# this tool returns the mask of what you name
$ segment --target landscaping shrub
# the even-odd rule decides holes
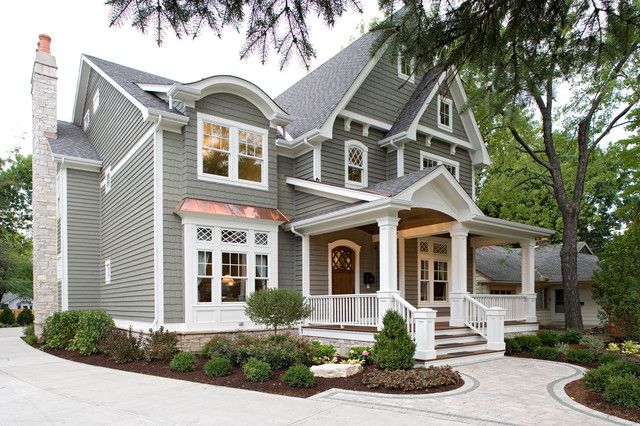
[[[610,378],[605,387],[603,396],[606,401],[617,405],[629,408],[636,408],[640,407],[640,378],[632,375],[626,375],[622,376],[617,376]]]
[[[27,325],[32,324],[34,320],[34,316],[32,311],[27,308],[23,308],[19,313],[16,319],[16,322],[20,325],[26,326]]]
[[[105,332],[114,326],[112,318],[103,310],[89,310],[80,312],[76,333],[68,349],[76,350],[83,355],[89,355],[98,352],[98,342]]]
[[[408,370],[396,370],[392,371],[374,370],[363,375],[362,383],[369,388],[398,389],[396,390],[411,391],[422,390],[444,386],[458,384],[463,380],[457,371],[453,371],[449,366],[434,367],[432,366],[427,368],[416,368]]]
[[[43,347],[54,349],[68,349],[70,346],[75,336],[81,313],[78,311],[68,310],[70,311],[57,312],[50,316],[46,319],[43,328]]]
[[[247,380],[254,382],[263,382],[269,380],[271,376],[271,368],[269,364],[265,362],[259,360],[255,358],[251,358],[244,364],[243,368],[243,372]]]
[[[203,369],[205,374],[208,376],[219,377],[226,376],[230,374],[232,370],[232,365],[231,361],[227,358],[221,357],[214,357],[206,362]]]
[[[312,361],[313,348],[311,343],[306,339],[295,336],[286,335],[253,337],[248,335],[239,335],[233,341],[233,354],[236,364],[241,365],[251,358],[255,358],[261,361],[267,362],[273,370],[289,367],[296,364],[301,364],[310,365]]]
[[[541,346],[541,342],[539,338],[535,335],[519,335],[514,338],[518,343],[520,347],[522,352],[534,352],[536,348]]]
[[[315,386],[315,378],[308,366],[302,365],[294,365],[287,370],[282,376],[282,381],[292,387],[309,388]]]
[[[565,343],[559,343],[556,347],[557,350],[561,353],[565,355],[572,349],[571,346]]]
[[[560,352],[556,349],[552,347],[542,346],[535,349],[535,354],[537,358],[547,360],[556,360],[559,358]]]
[[[174,355],[179,352],[178,345],[178,338],[176,333],[167,331],[161,326],[158,330],[154,331],[151,328],[148,335],[145,340],[143,351],[144,360],[151,361],[155,360],[164,361],[170,361]]]
[[[103,334],[98,343],[97,347],[99,351],[106,354],[117,364],[122,364],[132,362],[142,358],[142,336],[136,337],[133,335],[132,328],[129,328],[128,332],[114,328],[110,328],[107,332]]]
[[[389,370],[406,369],[411,369],[414,365],[415,342],[411,338],[407,331],[407,325],[404,319],[395,311],[387,311],[383,319],[383,328],[375,337],[375,343],[373,347],[373,354],[374,360],[381,368]]]
[[[605,348],[604,341],[600,337],[592,335],[585,335],[580,339],[580,344],[586,347],[596,354],[599,354],[603,352]]]
[[[560,341],[564,343],[571,344],[576,344],[580,343],[581,339],[583,338],[584,334],[582,331],[574,329],[569,329],[560,335]]]
[[[619,358],[619,359],[603,364],[595,368],[588,370],[584,377],[586,387],[603,392],[610,378],[630,374],[639,377],[640,375],[640,365]]]
[[[519,341],[515,338],[506,338],[505,341],[505,351],[507,355],[511,355],[522,352],[522,348],[520,345]]]
[[[540,341],[541,346],[546,347],[555,347],[560,341],[560,335],[557,331],[553,330],[539,330],[536,335]]]
[[[269,288],[254,292],[247,298],[246,303],[245,313],[254,323],[261,324],[273,329],[276,336],[278,328],[291,327],[296,323],[308,317],[311,313],[311,309],[305,301],[301,293],[293,290],[281,288]]]
[[[312,360],[314,364],[319,364],[335,362],[337,361],[337,357],[336,348],[332,345],[324,345],[317,341],[311,341],[312,355]]]
[[[7,325],[12,325],[15,323],[15,319],[13,313],[11,309],[7,307],[4,307],[0,313],[0,323]]]
[[[605,352],[600,356],[599,360],[599,364],[602,365],[620,360],[624,360],[624,358],[620,355],[616,353],[609,352]]]
[[[188,352],[180,352],[175,354],[171,360],[170,365],[171,370],[178,372],[187,372],[195,370],[196,359],[195,354]]]
[[[236,352],[234,349],[234,344],[232,339],[226,335],[216,335],[211,338],[204,346],[202,350],[202,355],[208,358],[223,357],[228,359],[233,362],[236,362]]]
[[[38,343],[38,339],[37,336],[33,335],[28,335],[24,337],[24,341],[28,344],[32,346],[36,345]]]
[[[586,349],[578,348],[574,348],[576,349],[571,349],[566,352],[567,361],[577,363],[588,363],[594,360],[594,354],[590,351]]]
[[[363,347],[357,346],[351,348],[349,352],[349,360],[354,360],[359,362],[364,365],[370,363],[372,355],[371,349],[368,347]]]

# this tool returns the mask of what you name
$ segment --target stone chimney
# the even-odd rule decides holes
[[[32,157],[33,177],[32,209],[33,213],[32,229],[33,233],[33,284],[35,324],[36,334],[41,335],[43,322],[47,317],[60,310],[60,298],[57,277],[57,204],[56,166],[47,141],[56,137],[57,127],[57,68],[55,58],[50,52],[51,37],[45,34],[40,34],[32,75],[32,107],[33,153]]]

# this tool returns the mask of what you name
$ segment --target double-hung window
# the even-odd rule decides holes
[[[267,160],[268,130],[249,125],[199,113],[198,118],[198,179],[268,190],[268,173]]]
[[[438,109],[437,113],[438,119],[438,127],[447,131],[452,132],[452,123],[453,103],[451,99],[438,95]]]
[[[420,170],[440,165],[443,165],[456,180],[459,180],[459,162],[434,154],[425,151],[421,151],[420,156]]]
[[[352,140],[345,143],[345,186],[349,188],[360,188],[368,186],[368,150],[366,146],[360,142]]]
[[[450,279],[449,275],[450,249],[450,245],[448,240],[436,238],[424,238],[418,240],[418,255],[419,281],[418,285],[419,291],[419,304],[425,305],[442,303],[448,301],[449,283]]]
[[[407,55],[398,54],[397,66],[398,70],[398,77],[402,79],[407,80],[412,83],[414,82],[414,74],[415,62],[413,58]]]

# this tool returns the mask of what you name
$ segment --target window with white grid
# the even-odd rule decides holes
[[[208,227],[197,227],[196,236],[198,241],[213,241],[213,229]]]
[[[453,103],[451,99],[439,95],[438,100],[438,127],[451,132],[452,130],[452,123]]]
[[[418,298],[422,306],[441,303],[448,301],[449,279],[450,246],[448,240],[441,238],[431,237],[418,239],[418,266],[419,270],[418,283]]]
[[[240,244],[247,244],[247,232],[238,230],[223,229],[221,232],[221,240],[223,243]]]
[[[456,180],[459,180],[459,162],[439,155],[434,154],[430,152],[421,151],[420,156],[420,168],[421,170],[439,165],[443,165]]]
[[[365,145],[357,141],[347,141],[345,148],[345,182],[347,187],[366,187],[368,178],[367,149]]]
[[[260,232],[256,232],[255,235],[255,245],[262,246],[267,246],[269,242],[268,240],[269,238],[268,233]]]

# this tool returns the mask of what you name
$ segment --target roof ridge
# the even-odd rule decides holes
[[[173,83],[180,83],[179,81],[162,76],[146,71],[109,60],[83,53],[82,56],[84,56],[93,62],[98,61],[109,65],[116,66],[139,73],[146,74],[152,77],[159,79],[163,79]],[[141,81],[137,81],[134,83],[146,83]]]

